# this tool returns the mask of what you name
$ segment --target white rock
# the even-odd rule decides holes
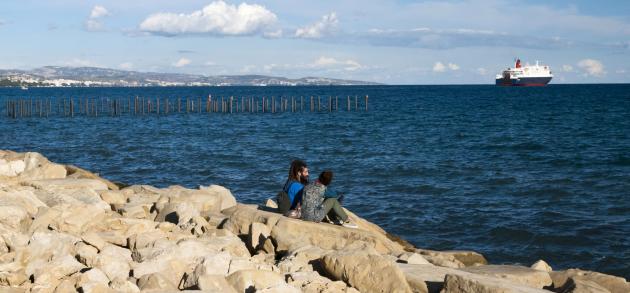
[[[548,272],[550,272],[554,270],[543,260],[538,260],[538,261],[533,264],[532,264],[531,268],[537,270]]]
[[[404,263],[418,265],[423,265],[430,264],[422,255],[415,253],[406,252],[399,257],[398,260]]]
[[[278,273],[266,271],[248,270],[240,270],[228,276],[227,279],[228,283],[239,292],[246,292],[246,290],[252,290],[249,288],[254,288],[255,290],[259,290],[285,284],[284,277]]]
[[[109,245],[102,249],[97,257],[95,266],[101,269],[107,276],[110,280],[114,280],[118,278],[123,279],[127,278],[131,269],[129,264],[132,260],[130,251],[126,249],[111,245]]]
[[[100,270],[97,268],[93,268],[83,273],[82,273],[77,284],[79,287],[83,287],[83,285],[90,283],[100,283],[106,285],[108,285],[109,281],[110,281],[106,275]]]

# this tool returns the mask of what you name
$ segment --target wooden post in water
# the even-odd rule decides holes
[[[365,110],[367,113],[368,109],[368,98],[369,98],[367,94],[365,97]]]
[[[321,110],[321,98],[322,97],[318,96],[318,103],[317,112],[320,112]]]
[[[335,99],[335,111],[339,112],[337,111],[339,111],[338,104],[338,96],[336,96]]]
[[[355,111],[358,111],[358,96],[355,95]]]
[[[328,103],[328,112],[331,112],[332,110],[332,98],[333,97],[329,96]]]
[[[271,99],[271,113],[275,113],[275,96],[272,96]]]

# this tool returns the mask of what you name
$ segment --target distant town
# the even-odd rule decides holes
[[[377,85],[378,83],[317,77],[307,77],[295,79],[260,75],[230,75],[210,76],[187,74],[142,72],[90,67],[69,67],[47,66],[30,70],[0,70],[0,87],[139,87],[162,86],[289,86],[312,85]]]

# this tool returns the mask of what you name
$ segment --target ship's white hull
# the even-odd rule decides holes
[[[549,77],[531,77],[511,78],[507,79],[502,77],[496,79],[496,85],[505,86],[545,86],[551,81],[552,77],[548,76]]]

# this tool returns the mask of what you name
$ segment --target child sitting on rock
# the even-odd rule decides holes
[[[358,226],[350,221],[348,216],[344,211],[340,203],[335,194],[330,193],[326,196],[327,187],[330,185],[333,177],[333,172],[328,170],[321,173],[318,180],[304,187],[302,194],[302,205],[301,218],[304,220],[316,222],[320,222],[327,216],[336,224],[351,228],[358,228]]]

